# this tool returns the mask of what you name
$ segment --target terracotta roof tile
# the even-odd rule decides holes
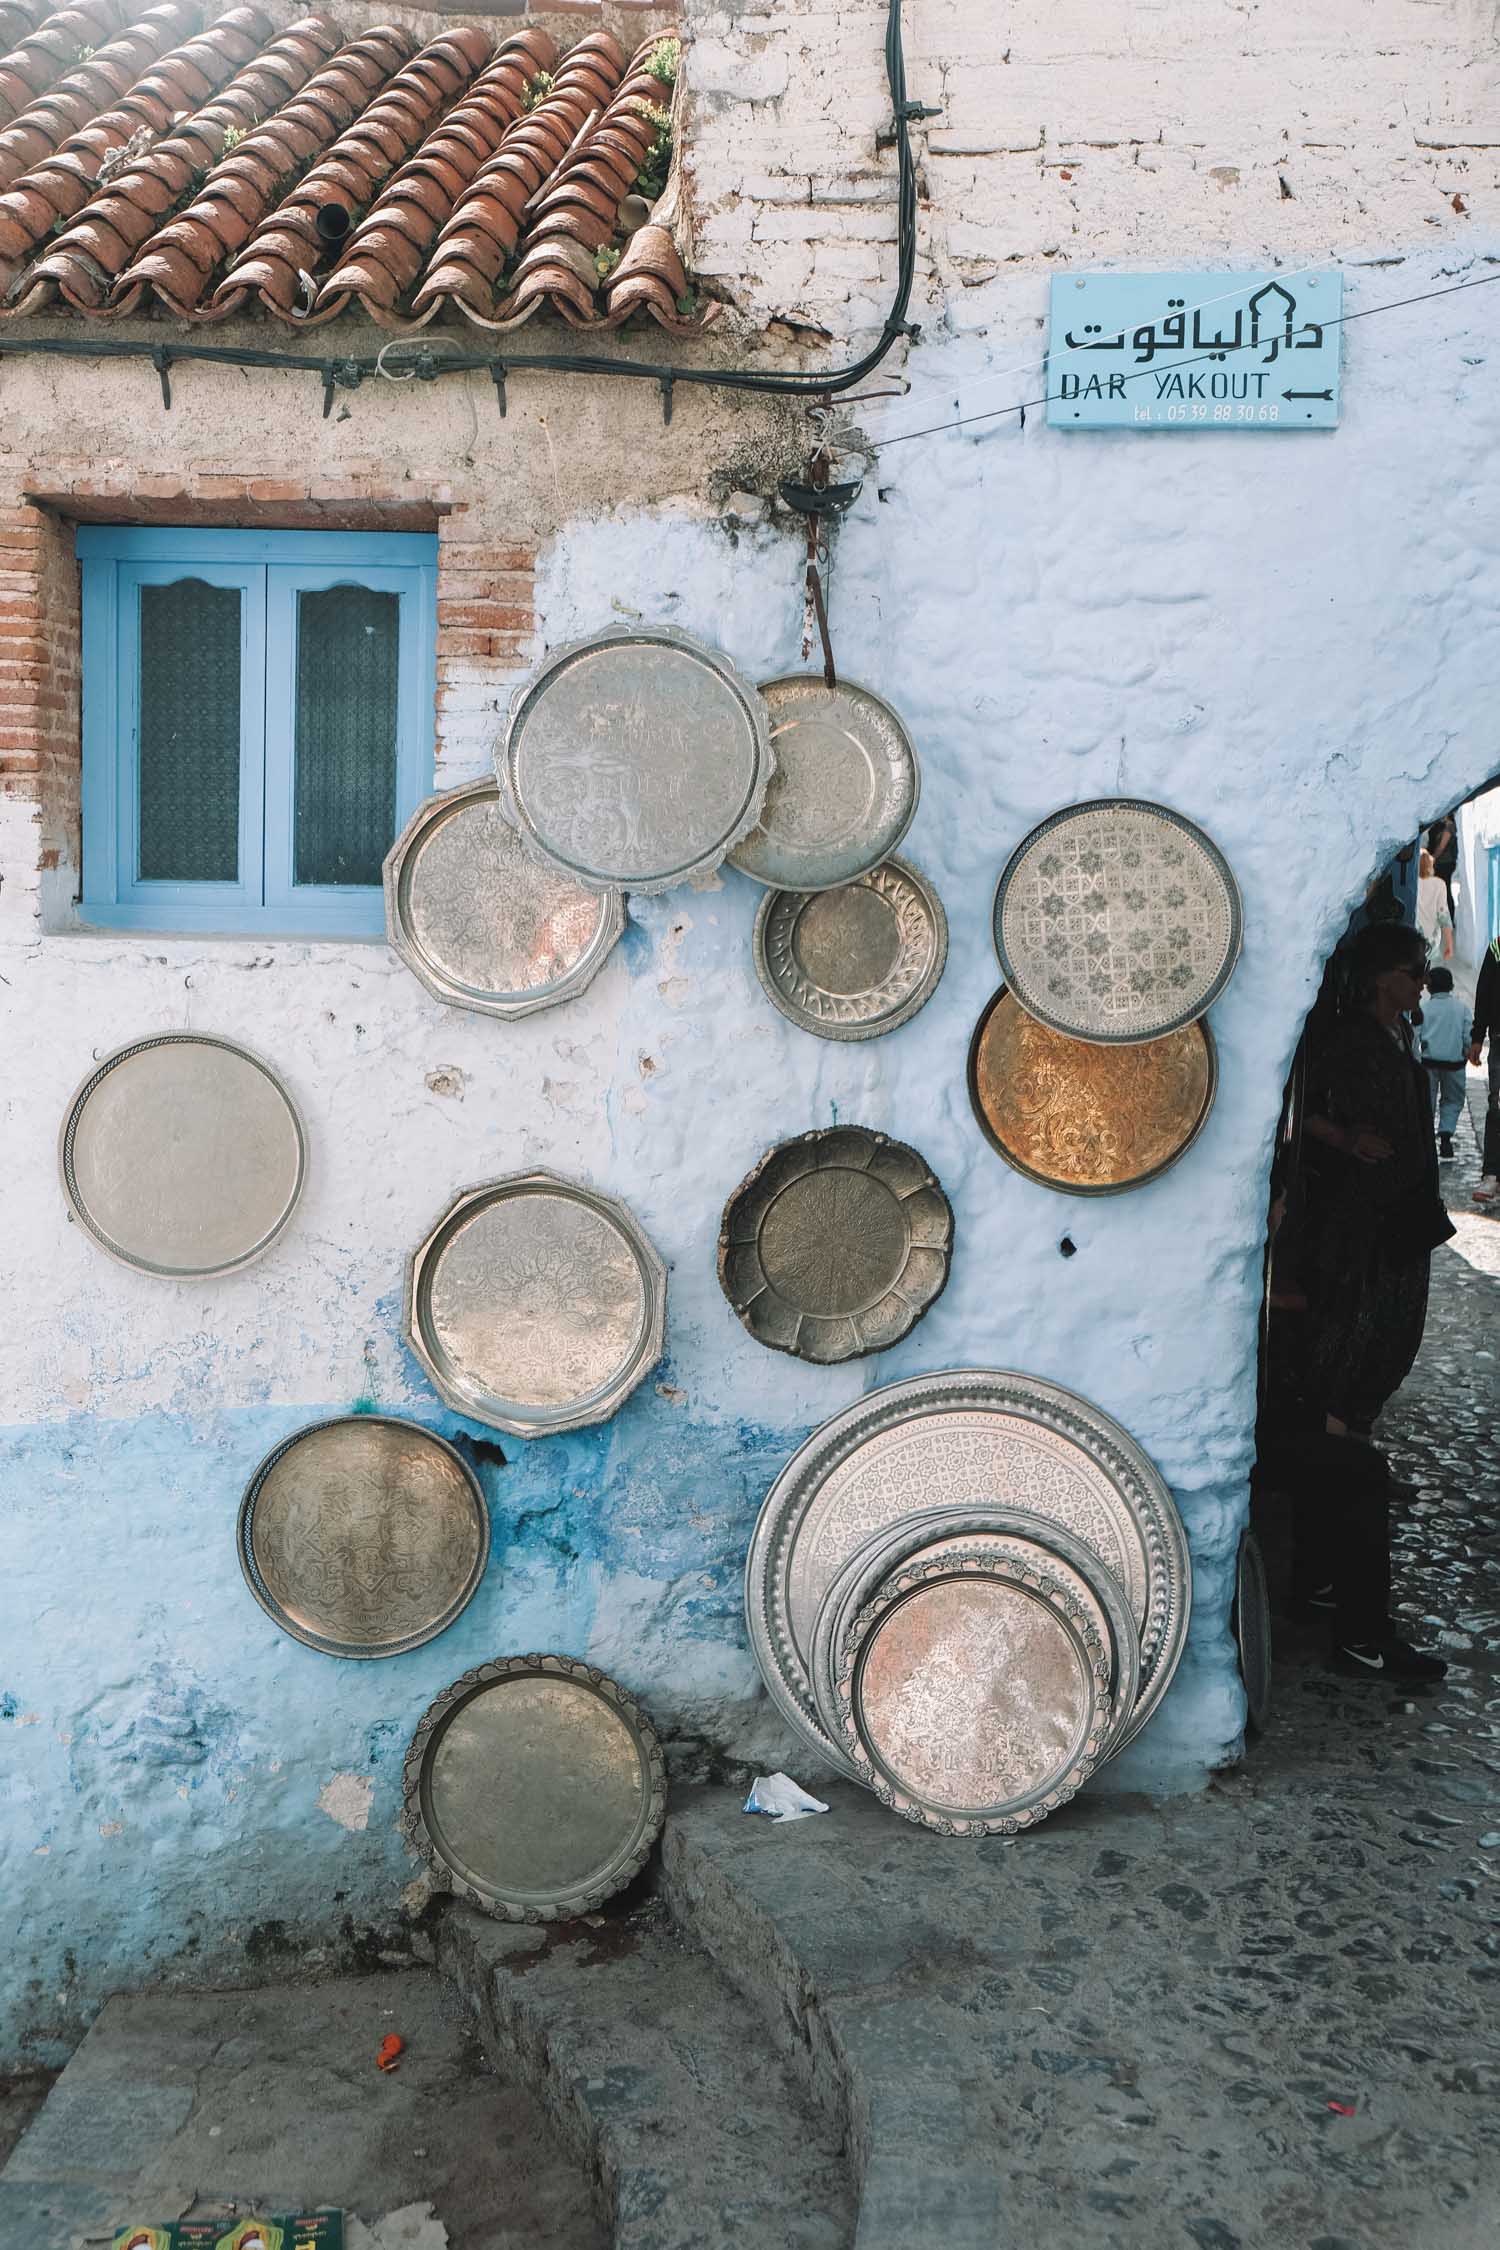
[[[670,230],[637,192],[644,166],[663,163],[658,136],[674,95],[652,38],[631,58],[607,30],[593,30],[559,59],[555,40],[535,23],[502,39],[472,24],[454,23],[416,52],[409,32],[387,24],[346,40],[336,23],[316,15],[277,33],[255,6],[234,6],[199,28],[198,0],[88,0],[45,14],[38,0],[0,1],[0,320],[65,306],[99,320],[159,309],[198,323],[258,308],[291,325],[318,326],[355,307],[391,329],[417,328],[454,309],[484,327],[511,328],[550,305],[576,326],[614,326],[639,309],[677,330],[698,330],[718,308],[689,319],[678,312],[689,286]]]

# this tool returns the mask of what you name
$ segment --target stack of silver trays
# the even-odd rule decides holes
[[[812,1753],[869,1788],[903,1817],[948,1834],[1013,1834],[1047,1817],[1145,1725],[1163,1698],[1185,1646],[1191,1573],[1182,1522],[1160,1474],[1123,1428],[1061,1387],[1017,1373],[965,1369],[909,1379],[872,1392],[815,1431],[786,1466],[766,1497],[746,1565],[748,1632],[772,1699]]]

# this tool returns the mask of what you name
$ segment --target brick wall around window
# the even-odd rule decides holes
[[[533,651],[535,545],[509,539],[488,513],[457,501],[445,486],[414,498],[412,485],[363,476],[309,478],[105,473],[86,465],[37,470],[22,487],[0,488],[0,811],[30,812],[29,826],[10,824],[5,878],[32,891],[43,925],[56,927],[70,919],[81,861],[79,796],[81,679],[78,570],[73,531],[78,522],[334,530],[437,530],[439,541],[436,641],[436,777],[442,788],[487,770],[515,681],[526,671]]]

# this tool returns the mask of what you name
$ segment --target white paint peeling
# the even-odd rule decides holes
[[[374,1793],[373,1777],[350,1772],[335,1773],[318,1793],[317,1808],[339,1825],[352,1833],[362,1833],[368,1828]]]

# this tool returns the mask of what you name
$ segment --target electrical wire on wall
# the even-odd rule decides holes
[[[818,372],[786,373],[740,368],[697,367],[569,352],[484,354],[438,353],[428,343],[413,347],[400,370],[386,364],[392,345],[370,356],[337,355],[320,358],[271,350],[158,343],[112,338],[33,338],[0,340],[0,360],[21,355],[150,361],[159,376],[164,407],[171,406],[170,369],[176,363],[269,368],[309,373],[323,383],[323,416],[329,415],[337,388],[355,389],[368,376],[430,380],[452,373],[485,372],[494,380],[500,413],[506,413],[508,376],[534,372],[653,382],[660,387],[664,414],[669,420],[676,385],[812,400],[847,393],[878,367],[896,343],[917,333],[908,316],[917,251],[917,184],[910,135],[912,121],[939,113],[908,99],[902,33],[902,0],[888,0],[884,52],[897,162],[897,276],[894,297],[877,341],[854,362]]]

